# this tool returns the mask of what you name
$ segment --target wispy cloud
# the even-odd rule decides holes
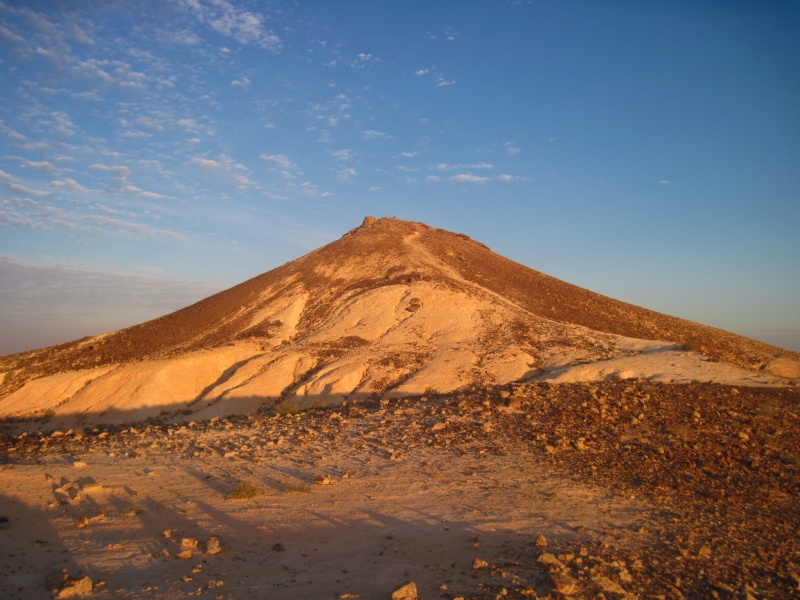
[[[59,175],[62,171],[52,163],[45,161],[35,161],[27,160],[21,164],[23,169],[29,169],[32,171],[37,171],[40,173],[46,173],[49,175]]]
[[[69,178],[66,178],[61,180],[55,180],[50,183],[51,187],[57,188],[65,191],[79,193],[92,193],[96,190],[92,190],[82,185],[73,179]]]
[[[280,167],[288,170],[295,169],[296,165],[284,154],[263,154],[258,157],[276,164]]]
[[[492,164],[484,162],[480,163],[474,164],[460,164],[438,163],[435,168],[440,171],[469,169],[476,170],[490,170],[494,168]]]
[[[211,2],[205,2],[201,0],[183,0],[183,5],[187,7],[201,23],[205,24],[218,33],[231,38],[242,44],[254,44],[268,49],[277,50],[280,46],[281,42],[280,38],[266,27],[264,17],[257,13],[237,8],[227,0],[211,0]]]
[[[20,182],[19,179],[0,169],[0,180],[7,188],[13,192],[28,196],[43,197],[51,194],[49,191],[42,190],[28,187]]]
[[[476,183],[484,183],[490,180],[490,178],[482,176],[478,176],[474,174],[470,173],[453,174],[450,178],[451,181],[459,182]]]
[[[91,79],[99,80],[106,84],[113,84],[125,89],[144,89],[148,78],[145,73],[133,70],[128,62],[115,59],[91,59],[76,62],[74,69],[78,75]]]
[[[120,211],[116,211],[118,216],[110,217],[104,214],[71,210],[40,200],[29,198],[13,198],[0,201],[0,222],[9,226],[36,229],[48,229],[59,228],[94,231],[107,235],[139,235],[169,239],[183,242],[188,241],[188,237],[182,233],[119,217],[130,216]],[[112,212],[103,209],[103,213]]]
[[[90,166],[91,169],[103,172],[113,174],[111,181],[115,183],[122,184],[126,182],[131,173],[131,169],[125,166],[119,165],[108,165],[100,163],[95,163]]]
[[[392,137],[391,135],[385,132],[380,131],[376,130],[368,130],[363,132],[363,138],[369,140],[384,139],[391,139]]]
[[[263,154],[259,156],[259,158],[268,162],[269,164],[274,165],[274,169],[282,174],[285,179],[294,179],[303,174],[297,165],[289,159],[289,157],[283,154]]]
[[[347,182],[351,181],[352,179],[358,176],[357,170],[351,167],[346,167],[348,168],[341,169],[338,174],[337,177],[339,180]]]
[[[333,157],[345,161],[351,160],[355,157],[351,149],[340,149],[333,151],[329,151],[328,154]]]
[[[6,125],[4,122],[0,121],[0,133],[2,133],[12,140],[17,141],[26,141],[28,138],[24,135],[18,132],[12,128]]]
[[[429,75],[435,80],[437,87],[448,87],[456,84],[455,80],[451,78],[447,78],[438,73],[436,68],[422,68],[414,72],[414,75],[422,79],[427,79]]]
[[[223,157],[219,160],[210,159],[203,157],[196,157],[191,160],[205,172],[218,175],[230,181],[233,187],[237,190],[243,190],[252,187],[257,187],[256,183],[247,176],[249,170],[245,165],[236,162],[227,157]]]
[[[42,197],[50,195],[50,192],[48,191],[31,188],[21,184],[17,183],[9,183],[8,188],[12,191],[25,195],[29,195],[33,196]]]

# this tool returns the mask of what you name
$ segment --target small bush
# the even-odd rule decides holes
[[[284,400],[277,405],[276,410],[276,414],[281,415],[289,415],[298,413],[300,409],[298,402],[293,400]]]
[[[56,411],[52,408],[48,408],[50,409],[46,409],[43,413],[43,418],[48,420],[52,418],[56,415]]]
[[[701,352],[701,346],[700,342],[696,339],[690,338],[683,343],[682,348],[684,351]]]
[[[284,490],[284,493],[301,493],[308,494],[313,493],[310,487],[306,485],[289,484]]]
[[[240,480],[237,484],[227,495],[227,499],[231,500],[250,499],[263,494],[263,490],[248,480]]]
[[[138,515],[147,512],[144,508],[137,506],[129,506],[121,510],[121,513],[125,515],[132,516]]]

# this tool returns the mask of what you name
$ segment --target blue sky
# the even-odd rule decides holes
[[[400,217],[467,234],[509,258],[569,282],[629,302],[800,350],[800,19],[796,2],[505,2],[501,0],[419,2],[186,0],[158,1],[0,2],[0,353],[28,349],[127,326],[163,314],[273,268],[341,236],[368,215]]]

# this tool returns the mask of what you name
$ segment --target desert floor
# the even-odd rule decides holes
[[[390,598],[394,590],[413,580],[422,599],[563,597],[648,598],[787,598],[800,596],[800,506],[800,392],[797,388],[735,387],[714,384],[676,385],[626,381],[580,384],[508,386],[444,396],[361,403],[272,417],[234,417],[199,423],[160,423],[39,432],[26,435],[7,433],[0,441],[0,595],[4,598],[51,598],[45,582],[50,572],[66,569],[72,577],[90,576],[95,598]],[[229,498],[242,480],[254,484],[258,494],[246,499]]]

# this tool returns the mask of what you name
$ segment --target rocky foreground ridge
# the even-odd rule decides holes
[[[66,568],[73,581],[87,583],[91,597],[165,599],[190,595],[225,600],[245,597],[479,600],[542,598],[656,598],[789,599],[800,595],[800,508],[800,389],[787,387],[734,387],[715,384],[676,385],[637,381],[511,385],[445,395],[369,401],[290,414],[225,418],[179,425],[155,422],[141,426],[107,426],[0,437],[0,472],[8,488],[1,497],[0,588],[8,599],[36,597],[51,571]],[[413,581],[414,595],[391,595]]]
[[[55,426],[96,422],[119,423],[167,415],[198,419],[255,412],[284,405],[306,408],[352,400],[449,391],[470,387],[539,380],[576,381],[618,378],[640,378],[667,381],[726,381],[744,385],[785,384],[800,378],[800,355],[753,340],[618,301],[560,281],[504,258],[466,236],[396,219],[366,218],[362,226],[312,253],[167,316],[116,332],[48,348],[0,358],[0,418],[54,418]]]

